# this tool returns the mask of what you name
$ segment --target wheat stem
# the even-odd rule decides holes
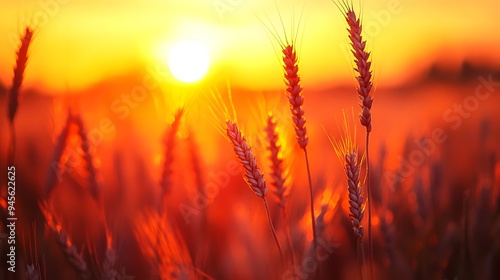
[[[87,264],[83,256],[78,251],[74,245],[66,232],[64,231],[62,226],[52,212],[46,201],[40,204],[40,209],[45,218],[46,224],[56,237],[57,243],[66,257],[69,263],[81,279],[87,279],[91,278],[91,273]]]
[[[21,37],[21,44],[16,54],[17,58],[16,61],[16,65],[14,71],[13,83],[8,95],[8,118],[10,123],[13,123],[19,104],[19,92],[22,85],[23,80],[27,62],[28,58],[28,51],[33,35],[33,31],[30,27],[26,27],[24,36]]]
[[[245,171],[244,178],[250,188],[259,198],[263,199],[272,232],[285,268],[287,267],[282,248],[275,231],[270,215],[266,199],[267,187],[263,174],[257,164],[257,162],[251,148],[242,134],[237,125],[237,124],[230,121],[226,121],[227,129],[227,135],[232,144],[235,153],[240,162],[241,165]]]
[[[59,169],[61,159],[66,147],[69,135],[72,119],[71,113],[68,113],[68,116],[64,126],[57,138],[55,146],[52,152],[52,156],[51,158],[49,170],[46,181],[45,189],[46,195],[46,200],[49,197],[57,181],[57,179],[61,180],[60,167]]]
[[[282,212],[284,224],[285,232],[287,241],[291,255],[292,265],[292,267],[295,267],[295,255],[292,241],[290,231],[290,229],[286,212],[286,208],[282,208]]]
[[[13,79],[12,86],[8,94],[8,118],[10,126],[11,139],[10,148],[8,154],[8,161],[9,165],[13,165],[15,160],[16,142],[15,130],[14,125],[14,121],[17,110],[19,106],[19,99],[20,89],[22,85],[27,62],[28,60],[28,51],[33,35],[33,31],[30,27],[26,27],[24,35],[20,38],[21,44],[18,49],[16,53],[16,64],[14,67],[14,74]]]
[[[172,180],[174,157],[174,151],[177,144],[177,138],[176,136],[179,129],[184,112],[183,107],[176,112],[174,116],[174,120],[166,134],[164,143],[165,147],[165,155],[163,168],[162,179],[161,177],[162,204],[172,189]]]
[[[345,1],[338,6],[345,14],[345,18],[349,27],[348,29],[352,50],[356,66],[354,70],[359,74],[356,78],[358,84],[357,91],[360,102],[361,112],[359,117],[361,123],[366,129],[366,145],[365,149],[366,159],[366,188],[368,195],[368,232],[369,254],[370,278],[374,279],[373,264],[373,247],[371,218],[372,216],[372,193],[370,184],[369,140],[369,135],[372,129],[371,110],[373,99],[371,92],[372,88],[372,79],[371,62],[369,59],[370,53],[365,51],[366,43],[362,36],[362,26],[360,20],[355,13],[351,3]]]
[[[288,190],[285,182],[286,180],[285,176],[287,175],[283,168],[283,156],[279,154],[283,147],[278,143],[279,135],[276,129],[277,124],[272,114],[269,114],[267,121],[267,125],[265,129],[267,136],[267,142],[268,144],[267,149],[269,152],[270,170],[270,175],[274,189],[273,193],[277,196],[278,201],[282,214],[285,233],[290,252],[291,253],[292,267],[295,267],[295,256],[291,239],[290,232],[286,210],[287,195]]]
[[[83,120],[80,115],[74,115],[73,118],[73,123],[77,126],[78,130],[78,135],[80,139],[80,146],[83,152],[83,157],[86,164],[85,168],[86,167],[90,192],[92,196],[99,205],[100,203],[100,191],[97,180],[97,172],[96,168],[94,164],[94,158],[91,152],[91,144],[87,136],[87,131],[85,126]]]
[[[302,88],[300,85],[300,77],[298,74],[298,63],[296,51],[292,45],[287,45],[283,50],[284,73],[287,94],[290,105],[294,127],[298,144],[304,151],[308,178],[310,198],[310,206],[311,218],[313,237],[314,249],[317,249],[317,241],[315,220],[314,207],[314,200],[312,182],[308,156],[307,150],[306,148],[309,141],[305,124],[306,124],[306,120],[303,107],[304,98],[302,95]]]
[[[307,150],[308,149],[304,148],[304,152],[306,164],[307,173],[308,177],[310,204],[310,209],[312,225],[313,237],[314,247],[316,250],[317,246],[317,237],[315,217],[314,208],[314,198],[312,185],[312,181],[310,169],[309,160]]]
[[[270,213],[267,202],[267,200],[264,196],[263,200],[265,207],[267,215],[267,216],[271,230],[277,246],[283,263],[286,270],[287,265],[286,264],[286,260],[283,251],[282,247],[278,238],[271,218]]]
[[[366,135],[365,149],[366,163],[366,182],[368,197],[367,205],[368,209],[368,232],[369,254],[369,263],[370,275],[370,279],[374,279],[374,271],[373,264],[374,260],[372,229],[372,194],[370,181],[370,174],[369,151],[369,133],[367,130]]]

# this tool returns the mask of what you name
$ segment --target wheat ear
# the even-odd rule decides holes
[[[356,66],[354,70],[358,73],[356,79],[358,83],[357,91],[360,102],[361,112],[359,117],[361,123],[366,129],[365,151],[366,157],[366,186],[368,197],[368,235],[369,251],[370,275],[373,280],[374,276],[373,269],[373,251],[372,228],[371,217],[372,219],[372,193],[370,183],[369,139],[369,135],[372,130],[372,125],[371,110],[373,101],[373,97],[371,93],[372,87],[372,80],[371,61],[369,61],[370,54],[365,50],[366,42],[362,36],[362,25],[354,10],[353,6],[345,1],[338,5],[344,14],[348,25],[349,39],[350,40]]]
[[[9,92],[8,99],[9,99],[8,108],[8,114],[9,122],[13,123],[18,108],[19,102],[19,94],[22,84],[28,58],[28,51],[33,35],[33,31],[30,27],[26,27],[25,31],[24,36],[21,37],[21,44],[16,54],[17,58],[16,61],[16,65],[14,68],[14,74],[12,86]]]
[[[365,267],[365,255],[362,241],[364,233],[364,229],[361,225],[364,213],[363,204],[363,198],[361,194],[361,189],[359,181],[359,163],[357,160],[357,155],[355,151],[351,151],[345,154],[345,172],[347,176],[348,194],[350,215],[354,234],[357,239],[358,256],[360,259],[361,271],[360,269],[361,279],[365,279],[363,274]]]
[[[305,157],[308,178],[310,197],[310,208],[313,236],[313,240],[314,248],[317,249],[317,238],[314,209],[314,197],[307,150],[307,145],[309,141],[305,125],[306,121],[303,108],[304,98],[302,95],[302,88],[300,85],[300,77],[298,74],[298,64],[297,55],[293,45],[289,44],[283,48],[284,73],[287,95],[290,105],[296,136],[299,146],[303,149]]]
[[[40,208],[46,220],[46,224],[51,231],[55,234],[57,243],[66,257],[69,263],[81,279],[90,279],[91,274],[87,264],[82,255],[78,251],[67,234],[63,229],[61,225],[51,211],[46,203],[41,203]]]
[[[14,67],[14,73],[12,85],[8,94],[8,110],[7,110],[10,127],[10,132],[11,136],[8,154],[8,161],[9,165],[13,165],[15,160],[16,142],[16,138],[14,125],[14,121],[17,110],[19,106],[19,99],[20,89],[22,85],[25,71],[28,59],[28,50],[31,43],[34,31],[30,27],[26,27],[24,35],[20,39],[21,43],[16,53],[16,63]]]
[[[164,146],[165,144],[165,156],[164,160],[163,171],[161,180],[162,194],[162,199],[169,194],[171,190],[172,178],[171,178],[173,171],[172,167],[174,160],[174,150],[177,143],[176,135],[179,129],[182,117],[184,113],[184,109],[180,108],[174,115],[174,120],[171,125],[165,137]]]
[[[365,279],[365,262],[365,254],[362,240],[364,235],[364,229],[362,226],[362,222],[364,214],[364,208],[363,204],[364,200],[362,196],[362,191],[360,183],[360,161],[358,158],[358,152],[353,139],[356,139],[356,130],[354,130],[354,136],[352,136],[346,116],[344,111],[345,132],[339,141],[332,141],[331,137],[330,140],[338,157],[343,165],[347,180],[349,209],[349,215],[351,219],[354,235],[357,241],[357,251],[361,269],[360,268],[361,279]]]
[[[148,211],[141,214],[135,222],[134,230],[134,234],[142,252],[146,258],[153,262],[159,274],[155,279],[197,279],[193,274],[193,265],[186,245],[176,229],[168,221],[167,212]]]
[[[72,117],[69,112],[66,122],[57,139],[52,155],[50,162],[50,165],[45,185],[46,197],[47,200],[56,183],[60,176],[59,172],[60,172],[59,168],[61,159],[63,154],[66,147],[72,122]]]
[[[80,142],[80,146],[83,152],[84,161],[86,162],[86,169],[88,173],[88,180],[91,194],[96,201],[99,202],[100,192],[97,180],[97,173],[96,168],[94,164],[94,158],[91,152],[90,147],[91,149],[91,144],[87,136],[87,131],[85,126],[83,120],[80,115],[76,115],[72,117],[73,122],[78,128],[77,132],[81,141]]]
[[[295,259],[293,247],[291,240],[286,210],[286,202],[288,194],[288,189],[285,184],[286,180],[284,176],[283,163],[283,159],[280,155],[281,146],[278,143],[279,136],[276,130],[277,123],[271,113],[267,120],[267,125],[265,129],[268,144],[267,149],[269,153],[270,169],[270,176],[272,180],[271,183],[274,188],[273,192],[276,196],[282,213],[287,242],[291,253],[292,262],[292,266],[295,267]]]
[[[361,112],[360,115],[360,122],[366,129],[367,134],[372,131],[371,114],[371,109],[373,101],[373,96],[371,95],[372,83],[372,78],[371,63],[369,59],[370,54],[365,51],[366,41],[364,42],[361,34],[362,30],[361,24],[354,11],[351,9],[347,11],[346,18],[349,28],[349,39],[351,40],[352,52],[354,56],[356,66],[355,71],[359,73],[356,79],[358,83],[357,91],[360,101]]]
[[[283,251],[275,230],[270,214],[266,198],[267,190],[266,182],[262,173],[258,165],[252,150],[243,136],[238,127],[237,124],[230,121],[226,122],[227,127],[226,131],[235,153],[240,162],[240,163],[244,170],[244,178],[250,188],[259,198],[263,199],[268,219],[272,233],[276,243],[285,268],[287,267]]]
[[[359,163],[357,160],[357,156],[356,152],[352,151],[345,155],[345,172],[347,176],[348,193],[349,203],[349,207],[351,220],[355,237],[359,240],[363,239],[364,230],[361,224],[364,215],[363,210],[363,198],[361,194],[361,189],[359,181]]]

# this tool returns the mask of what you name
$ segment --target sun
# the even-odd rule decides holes
[[[182,41],[174,44],[168,53],[167,62],[170,70],[174,77],[183,82],[191,83],[200,80],[207,73],[210,63],[209,51],[206,46],[200,43],[192,41]]]

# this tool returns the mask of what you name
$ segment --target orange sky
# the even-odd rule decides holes
[[[109,1],[87,0],[1,1],[0,46],[0,82],[10,84],[14,62],[15,40],[29,18],[38,26],[26,75],[26,86],[43,86],[50,92],[64,91],[66,87],[73,89],[83,88],[109,76],[125,74],[137,67],[154,67],[161,63],[159,49],[167,48],[177,41],[189,39],[203,42],[210,50],[212,64],[205,82],[210,83],[230,78],[232,85],[255,89],[266,89],[282,87],[281,70],[271,42],[259,18],[279,27],[278,7],[287,27],[291,26],[292,13],[297,22],[303,8],[302,33],[300,40],[300,64],[304,86],[328,87],[352,77],[351,62],[344,54],[347,41],[346,26],[336,6],[330,0],[276,0],[276,7],[273,1],[259,0],[187,0],[179,1],[157,0],[115,0]],[[467,1],[393,0],[362,1],[365,35],[373,55],[376,83],[380,85],[399,84],[412,79],[416,72],[421,71],[436,59],[458,64],[462,59],[471,57],[496,66],[500,65],[500,37],[495,29],[500,23],[498,16],[500,8],[496,0]]]

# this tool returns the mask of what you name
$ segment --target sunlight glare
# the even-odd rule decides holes
[[[209,67],[210,61],[209,53],[207,47],[199,43],[190,41],[176,42],[168,53],[167,62],[170,70],[175,78],[181,81],[189,83],[200,80],[206,73]]]

